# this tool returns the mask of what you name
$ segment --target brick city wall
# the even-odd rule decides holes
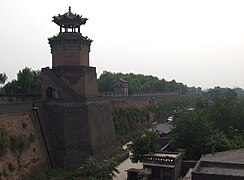
[[[101,98],[95,98],[91,101],[89,98],[88,107],[88,117],[90,125],[91,140],[92,140],[94,156],[100,159],[105,156],[110,155],[117,149],[117,142],[114,128],[114,124],[112,118],[111,111],[108,100]]]
[[[100,158],[113,153],[116,148],[116,140],[113,123],[110,110],[110,106],[121,106],[119,107],[132,106],[141,107],[165,100],[179,97],[180,96],[167,95],[169,96],[155,97],[119,97],[107,99],[108,98],[94,98],[84,99],[72,98],[68,100],[60,99],[55,99],[43,101],[36,101],[21,103],[14,103],[0,104],[1,112],[32,111],[33,106],[38,107],[36,111],[42,131],[38,133],[43,136],[43,140],[49,155],[50,163],[56,167],[79,167],[85,159],[91,155]]]
[[[115,152],[117,145],[117,141],[115,136],[114,127],[109,106],[108,101],[100,98],[93,98],[86,100],[80,100],[65,101],[59,100],[45,101],[44,105],[40,112],[41,123],[43,127],[47,141],[48,147],[50,151],[53,163],[55,167],[79,167],[89,156],[93,156],[99,159]]]
[[[30,143],[23,151],[18,158],[9,148],[1,158],[0,167],[1,174],[3,169],[7,170],[7,176],[4,177],[7,179],[17,179],[21,178],[28,177],[35,171],[40,172],[48,167],[49,162],[48,153],[46,150],[44,141],[39,122],[34,109],[35,106],[39,106],[43,103],[40,101],[34,101],[30,102],[19,102],[0,104],[0,127],[5,129],[7,132],[7,136],[18,137],[28,137],[31,135],[35,138],[34,142]],[[7,165],[11,163],[15,169],[12,171],[8,172],[9,170]]]
[[[193,99],[193,100],[202,95],[200,94],[187,94],[181,95],[177,93],[166,93],[164,94],[159,95],[135,96],[106,96],[103,98],[108,98],[110,102],[110,105],[114,107],[129,107],[131,106],[138,107],[138,108],[150,105],[154,105],[158,103],[162,102],[166,100],[175,99],[182,97],[183,98]]]
[[[171,95],[170,93],[170,95],[156,96],[136,96],[112,97],[108,97],[112,106],[119,107],[127,107],[131,106],[138,107],[138,108],[150,105],[153,105],[165,100],[170,99],[181,97],[177,94]]]
[[[50,152],[51,158],[52,163],[54,167],[76,167],[80,165],[80,161],[84,161],[92,152],[92,148],[90,139],[89,126],[87,118],[87,112],[86,105],[81,103],[76,105],[71,102],[62,102],[46,101],[43,107],[39,112],[42,128],[43,126],[45,136],[46,136],[48,148]]]

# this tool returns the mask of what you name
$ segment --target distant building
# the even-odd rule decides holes
[[[181,153],[167,152],[159,152],[157,153],[144,155],[143,160],[143,169],[146,169],[151,170],[150,180],[175,180],[179,178],[181,169],[182,155]]]
[[[128,81],[121,79],[114,81],[114,91],[116,95],[124,96],[128,96]]]
[[[150,130],[148,131],[159,132],[160,136],[163,137],[168,136],[172,131],[172,121],[165,123],[159,123],[155,122],[152,124],[152,128],[148,129]]]
[[[192,180],[243,180],[244,178],[244,147],[243,149],[231,150],[229,151],[219,152],[211,154],[203,155],[197,163],[194,168],[192,172]]]

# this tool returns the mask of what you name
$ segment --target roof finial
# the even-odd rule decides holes
[[[71,14],[71,6],[69,6],[69,11]]]

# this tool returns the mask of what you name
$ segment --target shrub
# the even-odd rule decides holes
[[[9,137],[10,141],[10,148],[13,153],[17,153],[21,154],[26,146],[27,145],[25,136],[21,135],[23,136],[20,135],[18,136],[11,136]]]
[[[24,130],[27,126],[27,125],[24,121],[22,124],[22,128],[24,128]]]
[[[8,168],[12,173],[15,169],[15,168],[13,164],[11,163],[8,164]]]
[[[4,128],[0,128],[0,158],[6,151],[8,146],[8,142],[6,136],[7,134]]]

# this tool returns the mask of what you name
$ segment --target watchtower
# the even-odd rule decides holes
[[[117,142],[109,104],[109,101],[98,96],[96,68],[89,66],[89,58],[90,46],[92,41],[88,37],[84,37],[80,32],[80,26],[85,24],[87,20],[80,15],[72,13],[70,7],[67,13],[53,17],[53,22],[59,26],[59,34],[48,39],[51,47],[52,59],[52,69],[47,67],[42,69],[42,90],[43,106],[40,111],[41,126],[45,136],[48,151],[50,155],[50,160],[54,167],[79,167],[89,156],[93,156],[99,159],[112,154],[117,148]]]
[[[43,69],[43,75],[42,77],[44,82],[42,88],[42,94],[44,99],[59,98],[69,98],[78,96],[89,97],[97,97],[98,95],[96,72],[96,67],[89,67],[89,58],[90,46],[92,41],[88,37],[84,37],[80,32],[80,26],[85,24],[88,19],[84,18],[80,15],[71,12],[71,7],[69,7],[69,11],[62,15],[54,16],[52,21],[59,26],[59,34],[52,37],[48,39],[51,48],[52,60],[52,71],[58,76],[50,75],[51,73],[49,68]],[[45,76],[49,74],[49,78]],[[50,81],[56,81],[54,83]]]
[[[73,14],[71,11],[71,7],[69,7],[69,11],[66,13],[62,15],[54,16],[53,18],[53,22],[57,24],[60,28],[60,31],[58,35],[48,39],[51,47],[52,59],[52,65],[53,67],[62,66],[89,66],[89,57],[90,47],[92,40],[86,37],[83,37],[81,33],[80,32],[80,26],[85,24],[88,19],[81,16],[77,14]]]

